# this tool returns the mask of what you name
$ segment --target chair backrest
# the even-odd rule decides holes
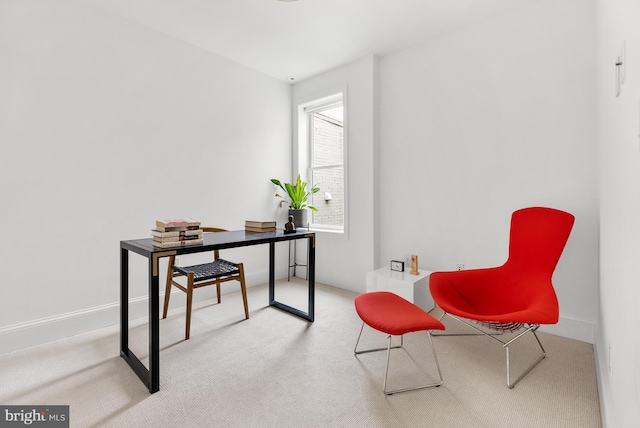
[[[219,228],[213,227],[209,227],[201,226],[202,231],[205,232],[224,232],[229,231],[226,229]],[[216,260],[220,257],[219,254],[219,250],[214,250],[214,260]]]
[[[505,267],[517,270],[522,274],[529,274],[551,278],[571,232],[575,219],[572,214],[557,209],[542,207],[531,207],[518,210],[512,214],[510,235],[509,254]]]
[[[208,227],[202,226],[201,228],[203,232],[224,232],[228,230],[226,229],[212,227]]]

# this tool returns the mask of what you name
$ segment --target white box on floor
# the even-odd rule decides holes
[[[407,271],[401,272],[393,271],[387,266],[367,273],[366,278],[366,291],[388,291],[396,294],[415,304],[427,312],[434,308],[434,303],[429,290],[429,277],[432,272],[418,268],[419,274],[414,276]]]

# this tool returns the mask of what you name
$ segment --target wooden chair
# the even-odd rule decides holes
[[[193,293],[193,289],[215,284],[217,291],[217,302],[221,303],[221,283],[234,280],[239,281],[241,289],[244,305],[245,319],[249,319],[249,313],[247,299],[244,271],[242,263],[235,263],[219,258],[219,250],[214,250],[214,260],[208,263],[183,267],[175,266],[175,256],[170,256],[168,265],[166,285],[163,315],[163,319],[166,318],[168,309],[172,285],[183,291],[187,294],[186,311],[186,321],[185,340],[188,340],[190,336],[190,329]],[[227,231],[224,229],[207,227],[202,227],[203,232],[220,232]],[[179,277],[186,277],[186,285],[183,285],[175,280]]]

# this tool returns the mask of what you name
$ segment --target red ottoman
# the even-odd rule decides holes
[[[440,386],[443,382],[442,375],[431,337],[431,330],[445,330],[444,325],[422,309],[410,302],[393,293],[381,291],[362,294],[356,297],[354,302],[356,310],[363,323],[354,350],[355,355],[370,352],[387,350],[387,357],[383,390],[385,394],[390,395],[395,393]],[[426,385],[388,391],[386,387],[390,355],[390,349],[403,348],[403,334],[418,331],[427,331],[439,377],[439,382]],[[377,348],[358,351],[357,347],[365,324],[388,335],[388,346],[384,348]],[[401,345],[391,347],[392,335],[401,336]]]

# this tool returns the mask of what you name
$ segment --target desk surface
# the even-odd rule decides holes
[[[167,248],[154,247],[152,238],[121,241],[121,247],[147,257],[149,257],[153,254],[171,252],[177,255],[195,253],[213,250],[246,246],[257,245],[267,243],[299,239],[303,237],[310,237],[314,236],[314,232],[302,231],[297,231],[285,234],[283,230],[279,229],[273,232],[250,232],[242,230],[208,233],[203,234],[203,244],[190,246]]]

